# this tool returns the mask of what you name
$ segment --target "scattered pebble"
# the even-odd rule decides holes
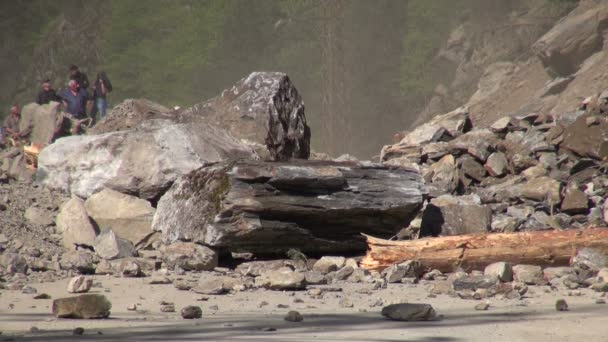
[[[480,303],[475,306],[475,310],[481,311],[485,311],[489,309],[490,305],[491,304],[485,303]]]
[[[79,336],[84,334],[84,328],[80,327],[78,327],[74,329],[72,333],[74,334],[72,335],[79,335]]]
[[[202,309],[198,306],[186,306],[181,310],[181,314],[182,318],[187,319],[200,319],[202,316]]]

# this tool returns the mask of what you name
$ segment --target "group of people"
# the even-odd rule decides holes
[[[47,104],[52,101],[61,103],[64,111],[72,122],[72,126],[79,127],[81,123],[86,121],[90,124],[94,121],[100,120],[106,115],[107,105],[107,94],[112,91],[112,86],[110,81],[105,72],[99,72],[93,84],[90,88],[89,80],[86,74],[80,71],[76,65],[71,65],[69,69],[69,80],[67,89],[63,90],[58,95],[52,87],[50,78],[42,81],[42,88],[36,98],[36,102],[40,105]],[[0,134],[0,145],[6,137],[15,141],[24,140],[31,133],[31,128],[20,129],[20,120],[21,114],[19,104],[14,104],[11,108],[11,112],[6,118]]]

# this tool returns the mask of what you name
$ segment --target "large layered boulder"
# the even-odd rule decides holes
[[[385,238],[390,237],[407,224],[418,212],[426,195],[426,190],[418,171],[401,168],[391,168],[377,164],[362,164],[347,162],[302,161],[290,164],[283,163],[243,162],[219,163],[196,170],[176,181],[172,187],[159,201],[152,228],[161,232],[166,244],[183,239],[215,247],[254,252],[260,254],[276,254],[283,253],[290,248],[297,248],[306,253],[319,254],[323,253],[362,252],[367,247],[360,233],[366,233]]]
[[[151,225],[155,210],[148,201],[132,196],[128,195],[106,188],[88,198],[85,203],[86,210],[88,214],[95,222],[101,231],[112,230],[119,237],[129,240],[135,245],[139,243],[152,233]]]
[[[543,64],[552,74],[560,76],[567,76],[576,72],[581,64],[590,56],[594,53],[603,49],[604,33],[608,26],[608,5],[596,3],[586,9],[582,7],[574,11],[558,23],[535,43],[532,48]]]
[[[477,196],[463,196],[459,197],[448,195],[443,195],[437,198],[432,199],[423,212],[421,230],[421,234],[425,236],[431,235],[433,236],[444,235],[442,236],[480,233],[485,233],[489,231],[492,220],[492,211],[490,207],[482,204]]]
[[[152,120],[131,131],[123,131],[96,135],[74,136],[59,139],[53,144],[42,150],[38,160],[37,181],[50,188],[62,190],[86,198],[106,187],[124,193],[148,199],[155,198],[168,188],[176,178],[208,163],[234,158],[256,159],[257,155],[251,148],[245,145],[220,128],[205,123],[183,124],[172,124],[166,121]]]
[[[221,95],[192,107],[180,113],[180,121],[195,121],[202,120],[214,124],[227,130],[236,137],[264,145],[269,151],[271,159],[277,161],[284,161],[293,158],[309,159],[310,151],[310,141],[311,133],[306,121],[304,103],[299,93],[286,74],[278,72],[253,72],[247,77],[242,79],[229,89],[223,91]]]

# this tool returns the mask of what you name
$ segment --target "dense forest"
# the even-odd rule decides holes
[[[212,97],[253,70],[282,71],[288,73],[302,94],[307,106],[307,116],[313,132],[313,149],[335,155],[348,152],[361,157],[369,157],[377,153],[394,132],[407,128],[424,107],[436,87],[451,71],[438,67],[435,56],[453,30],[465,21],[477,24],[480,34],[508,17],[526,11],[532,4],[547,3],[547,11],[558,12],[572,0],[464,0],[460,1],[390,0],[285,0],[281,1],[259,0],[121,0],[99,1],[69,0],[17,0],[0,2],[0,103],[3,115],[11,102],[28,103],[33,99],[42,79],[51,78],[56,88],[65,86],[69,64],[77,64],[92,78],[98,71],[106,70],[115,88],[109,102],[116,104],[126,98],[144,97],[164,105],[185,107]]]

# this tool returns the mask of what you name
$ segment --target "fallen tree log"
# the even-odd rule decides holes
[[[568,265],[571,257],[575,256],[578,249],[585,247],[595,248],[608,255],[608,228],[590,228],[581,230],[549,231],[539,231],[515,233],[487,234],[476,234],[440,237],[403,241],[392,241],[376,238],[366,235],[369,250],[361,263],[362,267],[372,270],[381,270],[394,264],[410,260],[417,260],[427,267],[445,272],[452,272],[457,266],[467,270],[482,270],[488,265],[495,262],[510,262],[514,264],[531,264],[543,266],[561,266]]]
[[[289,163],[274,163],[251,161],[226,162],[214,164],[198,169],[178,179],[171,188],[159,201],[152,226],[153,230],[160,231],[165,242],[188,241],[199,243],[222,250],[248,252],[258,255],[282,255],[291,248],[296,248],[309,255],[317,255],[347,253],[363,253],[366,249],[365,238],[359,233],[365,233],[387,238],[394,235],[418,213],[426,196],[426,191],[421,176],[415,170],[368,163],[297,160]]]

